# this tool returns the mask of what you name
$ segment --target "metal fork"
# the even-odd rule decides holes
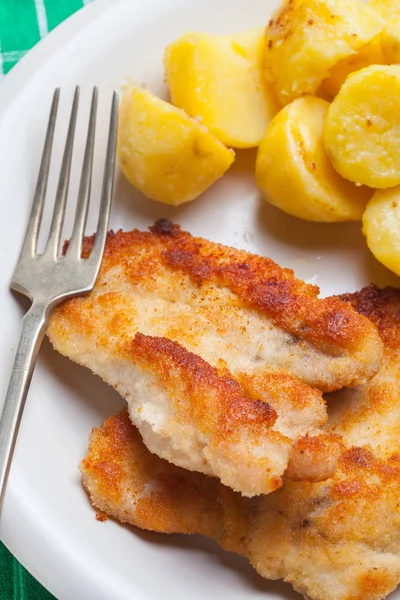
[[[11,288],[29,298],[32,302],[30,308],[23,318],[21,335],[16,354],[0,423],[0,511],[4,498],[5,490],[22,415],[36,360],[45,333],[51,310],[62,301],[68,298],[86,293],[93,289],[100,267],[106,239],[112,198],[118,117],[118,94],[113,95],[99,216],[95,240],[90,256],[86,259],[81,258],[82,245],[90,197],[98,96],[97,87],[93,92],[86,144],[72,236],[65,255],[60,255],[59,250],[67,200],[79,99],[79,87],[75,91],[68,131],[55,200],[52,221],[46,247],[42,254],[37,254],[37,244],[45,200],[60,91],[56,89],[53,98],[38,179],[28,226],[19,259],[11,281]]]

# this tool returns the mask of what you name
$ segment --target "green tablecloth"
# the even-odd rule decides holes
[[[89,2],[91,0],[0,0],[0,79],[26,54],[26,52],[63,20]],[[0,600],[50,600],[54,598],[31,577],[0,543]]]
[[[50,600],[54,597],[42,587],[14,558],[1,543],[0,546],[0,600]],[[10,0],[13,1],[20,1],[18,0]]]
[[[61,22],[84,5],[92,0],[0,0],[0,77],[7,73],[27,52],[34,45]]]

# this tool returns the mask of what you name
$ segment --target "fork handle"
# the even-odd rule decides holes
[[[15,357],[8,389],[0,421],[0,512],[4,501],[5,490],[13,456],[20,424],[26,399],[39,350],[45,333],[48,320],[48,312],[45,305],[34,303],[23,318],[21,335]]]

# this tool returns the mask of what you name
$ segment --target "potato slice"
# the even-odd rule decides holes
[[[324,125],[329,103],[319,98],[309,96],[295,100],[277,115],[267,129],[266,134],[259,148],[256,165],[256,177],[257,183],[266,200],[288,213],[305,220],[327,222],[360,220],[367,202],[373,193],[368,188],[358,187],[340,177],[334,170],[324,149],[323,142]]]
[[[268,86],[261,85],[261,58],[265,32],[261,28],[244,32],[231,38],[197,33],[187,33],[166,48],[164,60],[165,70],[173,104],[183,109],[193,117],[200,117],[203,124],[207,126],[213,134],[225,144],[237,148],[245,148],[257,146],[262,138],[269,122],[280,108]]]
[[[371,8],[387,21],[391,21],[400,17],[400,0],[368,0],[367,4]]]
[[[266,41],[263,57],[263,70],[266,81],[272,84],[280,102],[285,105],[295,98],[307,94],[314,94],[323,80],[327,78],[332,67],[341,60],[351,56],[364,45],[372,40],[384,29],[385,21],[371,9],[366,6],[359,0],[288,0],[273,14],[266,31]]]
[[[386,20],[387,24],[381,35],[381,44],[383,53],[388,64],[395,64],[400,62],[400,0],[370,0],[367,4]]]
[[[325,146],[336,170],[344,177],[358,184],[364,184],[374,188],[387,188],[400,184],[400,66],[395,65],[387,66],[382,65],[368,67],[350,75],[329,108],[325,129]]]
[[[368,246],[376,258],[384,265],[395,273],[400,276],[400,186],[386,190],[377,190],[368,204],[363,217],[363,232],[366,237]]]
[[[351,73],[371,65],[378,64],[388,64],[382,50],[380,36],[379,36],[367,44],[366,44],[355,54],[340,61],[331,69],[329,78],[325,79],[322,85],[323,89],[327,90],[332,97],[336,96],[347,77]]]
[[[122,169],[127,179],[147,197],[168,204],[176,205],[193,200],[203,192],[228,169],[234,160],[234,152],[226,147],[202,125],[188,116],[185,112],[158,98],[145,89],[135,87],[125,92],[121,104],[117,150]]]
[[[390,22],[383,33],[382,32],[381,43],[382,49],[385,59],[388,64],[393,64],[400,63],[400,18],[398,21],[394,21]]]

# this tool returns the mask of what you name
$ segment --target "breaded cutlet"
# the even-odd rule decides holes
[[[343,298],[378,326],[384,341],[384,359],[380,370],[371,381],[355,389],[338,392],[328,397],[330,419],[324,428],[327,433],[340,433],[344,439],[337,472],[330,480],[317,483],[285,481],[284,486],[268,496],[245,498],[219,483],[217,479],[178,468],[150,453],[126,412],[107,419],[101,428],[94,428],[91,434],[88,454],[81,464],[83,481],[94,506],[117,520],[150,530],[167,533],[199,533],[217,540],[223,548],[245,555],[259,573],[268,579],[284,579],[307,598],[314,600],[381,600],[400,583],[400,290],[369,288]]]
[[[268,493],[280,487],[284,472],[293,479],[322,480],[333,475],[339,448],[335,438],[320,431],[327,418],[326,406],[318,387],[329,390],[365,382],[378,370],[382,355],[382,342],[375,326],[340,299],[318,299],[319,289],[296,279],[291,271],[282,269],[271,260],[193,237],[168,221],[158,221],[149,231],[109,234],[100,274],[94,290],[90,295],[69,300],[56,309],[51,316],[48,334],[53,345],[59,352],[90,369],[116,388],[128,402],[130,415],[150,451],[178,466],[216,476],[225,484],[248,496]],[[93,239],[86,239],[84,253],[89,254]]]

